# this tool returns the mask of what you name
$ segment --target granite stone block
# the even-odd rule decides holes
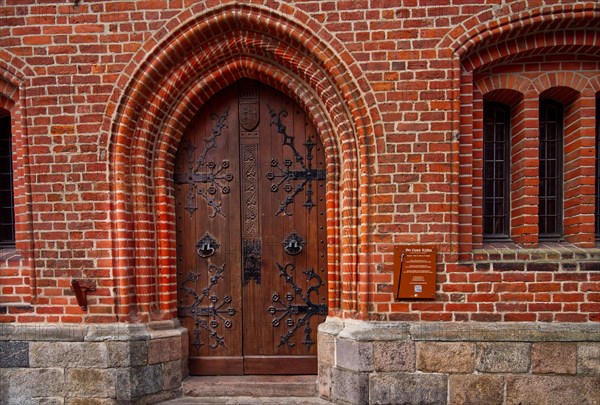
[[[1,403],[4,405],[64,405],[64,399],[57,397],[38,397],[34,398],[21,398],[16,402]]]
[[[600,342],[589,342],[587,343],[579,343],[577,351],[578,373],[583,374],[600,375]]]
[[[61,368],[0,368],[0,404],[16,404],[20,405],[30,403],[30,400],[36,398],[59,398],[65,396],[66,390],[64,379],[64,370]]]
[[[151,365],[131,368],[118,369],[116,389],[117,399],[122,400],[126,400],[135,399],[145,395],[157,392],[163,389],[163,383],[162,364]]]
[[[319,364],[318,369],[318,392],[319,396],[327,398],[331,397],[332,375],[332,367],[326,364]]]
[[[533,373],[546,374],[575,374],[577,371],[577,343],[566,343],[550,342],[548,343],[533,343],[531,350],[531,367]]]
[[[588,405],[598,405],[600,402],[600,377],[558,376],[524,375],[522,376],[507,376],[506,395],[506,405],[538,404],[551,405],[563,405],[567,404]]]
[[[73,397],[108,398],[116,398],[116,369],[71,368],[67,370],[67,388],[69,395]]]
[[[317,345],[319,364],[325,364],[331,367],[335,366],[334,365],[335,353],[335,343],[336,337],[328,334],[322,333],[318,333],[318,345]]]
[[[182,356],[181,344],[182,342],[181,337],[171,337],[169,338],[148,340],[148,364],[154,364],[177,360],[179,360]]]
[[[354,371],[337,368],[332,368],[332,384],[331,391],[334,402],[339,400],[354,404],[364,404],[368,402],[369,384],[369,378],[368,373]]]
[[[373,343],[374,351],[374,365],[375,371],[382,372],[410,372],[415,370],[415,343],[410,341],[377,341]]]
[[[474,369],[474,359],[475,347],[473,343],[445,342],[419,342],[416,347],[417,359],[417,369],[420,371],[436,373],[472,373]]]
[[[504,376],[485,374],[471,374],[467,375],[461,374],[456,374],[449,377],[450,404],[465,405],[503,405],[504,387],[505,380]]]
[[[418,405],[431,404],[442,405],[447,403],[448,383],[448,376],[440,374],[389,373],[376,373],[369,376],[369,404],[409,404]]]
[[[182,333],[180,339],[181,339],[182,357],[183,358],[188,358],[189,356],[189,334],[187,331],[186,333]]]
[[[0,341],[0,368],[29,367],[29,342],[13,341]]]
[[[373,342],[367,341],[358,341],[347,339],[337,339],[335,351],[336,359],[336,366],[351,370],[360,371],[369,371],[373,370]]]
[[[133,367],[145,365],[147,364],[148,356],[148,346],[147,341],[115,342],[107,341],[108,361],[108,366],[117,368],[124,367]]]
[[[438,341],[447,342],[451,341],[470,342],[514,342],[518,343],[527,342],[565,342],[596,341],[598,337],[598,326],[593,324],[578,324],[575,328],[573,324],[553,323],[515,322],[428,322],[424,323],[420,322],[410,324],[410,335],[414,341]],[[374,326],[371,335],[376,335],[379,330]]]
[[[162,364],[163,383],[162,385],[164,390],[177,388],[181,388],[183,380],[181,370],[182,369],[180,360],[175,360],[177,361],[167,362]]]
[[[481,372],[492,373],[525,373],[529,371],[530,365],[530,355],[531,349],[530,344],[526,343],[498,342],[485,342],[476,344],[476,370]]]
[[[106,342],[30,342],[30,363],[31,367],[77,367],[108,368],[108,356]]]
[[[68,398],[64,403],[66,405],[114,405],[118,403],[113,399],[107,399],[87,398]],[[63,402],[60,402],[61,405],[63,404]]]

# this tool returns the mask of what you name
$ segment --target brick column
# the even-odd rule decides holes
[[[582,94],[576,99],[565,106],[564,143],[564,235],[566,240],[581,247],[593,247],[595,242],[594,212],[595,178],[595,95],[590,91]]]
[[[537,94],[527,93],[525,97],[523,103],[516,106],[513,111],[513,128],[511,150],[511,234],[514,242],[527,246],[537,245],[538,239],[538,194],[539,186],[538,151],[539,147],[538,100]]]

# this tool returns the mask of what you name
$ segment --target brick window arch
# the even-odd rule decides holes
[[[463,188],[461,211],[465,213],[471,208],[471,234],[464,240],[472,243],[470,247],[481,247],[490,242],[507,242],[527,247],[535,247],[546,242],[564,242],[582,247],[592,247],[595,240],[594,206],[600,204],[592,186],[596,180],[600,183],[600,163],[595,165],[595,109],[597,90],[592,81],[596,72],[590,64],[578,64],[582,70],[570,72],[557,72],[554,65],[532,58],[518,61],[524,63],[526,73],[517,70],[512,62],[504,66],[478,72],[473,76],[472,101],[472,139],[464,138],[463,151],[472,150],[472,188]],[[510,162],[507,202],[495,190],[491,191],[490,160],[502,160],[488,154],[489,133],[493,127],[500,128],[497,118],[491,117],[488,109],[495,104],[507,105],[511,112],[506,120],[509,133],[509,156],[503,159]],[[495,217],[495,230],[492,218],[502,207],[508,207],[506,228],[497,228],[504,220]],[[461,172],[467,173],[469,165],[461,166]],[[469,245],[465,242],[459,248],[467,250]],[[503,165],[496,162],[496,172]],[[466,205],[471,191],[471,205]],[[492,200],[497,205],[490,209]],[[600,235],[600,217],[597,231]],[[506,149],[498,147],[496,153]],[[497,190],[500,182],[495,184]]]
[[[511,111],[508,105],[495,102],[484,102],[483,161],[483,236],[485,241],[502,240],[509,238],[510,186],[510,144],[511,122]]]
[[[540,99],[539,108],[539,199],[538,222],[538,232],[540,240],[558,240],[562,238],[563,204],[563,146],[564,108],[562,104],[554,100],[548,99]]]
[[[0,109],[0,248],[15,247],[15,230],[14,195],[13,179],[12,154],[11,116],[7,110]]]

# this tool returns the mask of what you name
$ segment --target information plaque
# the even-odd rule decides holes
[[[396,298],[407,299],[435,299],[436,293],[436,251],[435,247],[422,245],[411,245],[409,246],[398,246],[394,248],[394,292]]]

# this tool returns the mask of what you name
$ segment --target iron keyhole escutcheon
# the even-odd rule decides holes
[[[197,242],[196,247],[197,253],[199,257],[206,258],[213,256],[218,248],[220,247],[220,243],[211,235],[207,231],[204,236]]]
[[[306,242],[296,231],[292,231],[282,243],[285,252],[292,256],[298,255],[306,244]]]

